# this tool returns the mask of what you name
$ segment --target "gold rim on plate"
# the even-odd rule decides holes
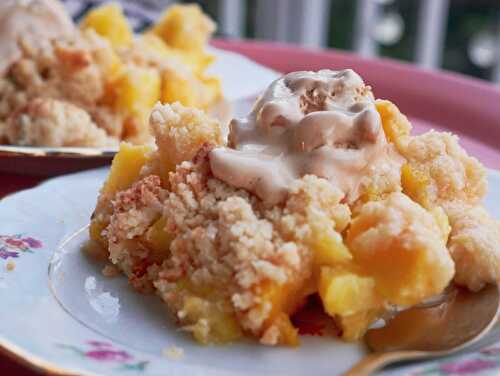
[[[13,157],[19,156],[40,157],[66,157],[70,158],[93,157],[113,157],[118,152],[118,148],[106,148],[84,147],[40,147],[24,146],[4,145],[0,145],[0,156]]]

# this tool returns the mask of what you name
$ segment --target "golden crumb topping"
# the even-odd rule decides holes
[[[344,186],[306,169],[283,185],[279,201],[270,200],[250,188],[269,183],[267,170],[250,176],[262,179],[247,186],[236,181],[245,173],[245,166],[221,179],[214,168],[213,154],[224,143],[220,124],[201,111],[176,103],[168,105],[156,105],[150,117],[151,130],[156,140],[157,149],[123,144],[113,163],[109,177],[101,192],[90,228],[91,238],[106,249],[112,263],[122,270],[137,290],[158,293],[182,328],[203,344],[232,342],[243,336],[253,337],[266,345],[299,345],[298,331],[290,317],[305,306],[311,294],[317,296],[326,314],[335,323],[343,340],[358,340],[377,319],[385,317],[393,311],[422,303],[440,294],[453,282],[475,290],[500,280],[500,252],[495,248],[500,240],[500,224],[480,206],[487,187],[485,168],[461,148],[455,135],[433,131],[417,136],[410,136],[411,124],[392,102],[377,100],[369,105],[376,133],[404,164],[382,163],[375,168],[369,164],[356,184],[357,198],[350,201]],[[297,141],[297,136],[312,137],[307,130],[336,131],[318,121],[298,129],[283,130],[287,105],[286,99],[265,111],[254,110],[252,117],[269,119],[269,126],[278,128],[257,134],[259,143],[246,143],[254,156],[262,145],[283,147],[282,139]],[[299,120],[313,114],[315,119],[325,112],[327,97],[319,97],[328,86],[320,75],[311,81],[312,72],[295,76],[294,85],[318,85],[322,90],[305,90],[294,108]],[[331,102],[329,116],[340,116],[347,135],[365,129],[351,126],[360,114],[354,111],[347,120],[335,111],[337,104]],[[241,122],[239,132],[231,132],[233,146],[251,133],[245,122]],[[354,85],[354,95],[371,98],[371,92]],[[286,152],[274,155],[282,166],[288,163]],[[360,77],[349,74],[356,84],[362,82]]]
[[[0,62],[0,141],[16,145],[49,146],[109,146],[123,140],[137,144],[152,143],[148,122],[151,109],[157,101],[169,103],[178,102],[204,110],[218,108],[222,101],[220,80],[205,72],[215,58],[204,50],[213,31],[212,22],[196,5],[177,5],[167,9],[164,18],[151,31],[135,36],[119,4],[105,4],[88,12],[78,28],[71,21],[58,0],[36,0],[21,6],[11,0],[0,6],[0,38],[6,39],[0,48],[5,53]],[[32,101],[59,101],[65,104],[54,105],[53,113],[79,113],[71,117],[71,124],[63,125],[64,116],[44,116],[43,121],[31,120],[19,121],[26,116],[31,117]],[[11,114],[17,114],[16,120],[10,121]],[[71,130],[78,130],[76,135],[71,137]]]

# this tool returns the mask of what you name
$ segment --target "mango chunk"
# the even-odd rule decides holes
[[[108,3],[93,9],[86,14],[80,25],[82,29],[91,28],[95,30],[100,35],[108,40],[114,48],[121,48],[130,46],[133,39],[133,33],[120,5],[116,3]]]

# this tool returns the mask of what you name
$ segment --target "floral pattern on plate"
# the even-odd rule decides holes
[[[416,372],[411,374],[411,376],[452,376],[475,375],[481,375],[496,374],[500,365],[500,347],[496,346],[483,349],[475,353],[467,355],[450,360],[446,360],[437,363],[431,367],[426,367]]]
[[[20,253],[34,253],[34,249],[38,249],[43,247],[43,243],[39,240],[32,237],[26,236],[26,237],[22,234],[16,234],[14,235],[0,235],[0,258],[5,260],[9,258],[18,258]]]
[[[133,355],[124,350],[115,348],[112,343],[102,341],[90,340],[86,342],[85,347],[81,347],[65,344],[57,344],[56,346],[63,349],[69,350],[82,357],[94,361],[106,363],[115,363],[119,365],[119,369],[126,370],[130,370],[143,371],[148,365],[149,361],[139,361],[135,359]]]

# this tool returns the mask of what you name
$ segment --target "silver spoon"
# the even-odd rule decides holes
[[[365,337],[366,344],[372,352],[343,375],[346,376],[362,376],[369,375],[389,364],[397,362],[425,358],[431,358],[449,355],[465,348],[480,340],[495,326],[500,313],[500,294],[498,285],[489,285],[478,292],[471,292],[465,289],[457,288],[455,293],[449,294],[450,298],[441,304],[430,307],[415,307],[399,313],[382,328],[368,330]]]

